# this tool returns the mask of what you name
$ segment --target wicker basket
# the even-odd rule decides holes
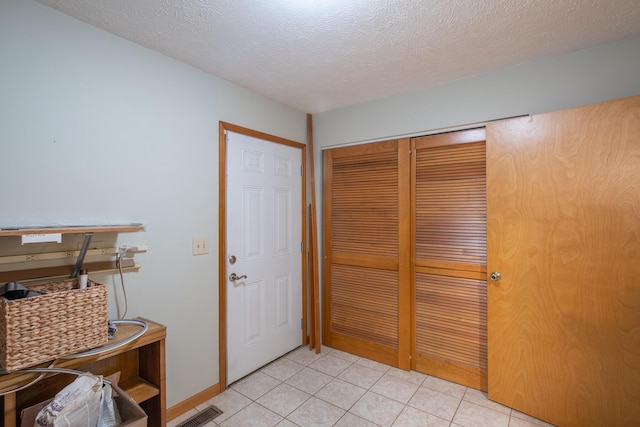
[[[14,300],[10,300],[0,297],[0,365],[8,372],[35,365],[106,344],[108,340],[107,290],[105,286],[90,280],[86,289],[77,289],[77,279],[69,279],[64,281],[52,282],[29,286],[31,290],[44,291],[43,295]]]

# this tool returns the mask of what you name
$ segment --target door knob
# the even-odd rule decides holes
[[[490,280],[494,282],[497,282],[501,280],[501,273],[499,272],[492,272],[490,275]]]
[[[237,277],[236,273],[231,273],[229,276],[229,280],[232,281],[240,280],[242,279],[246,279],[247,277],[246,275],[238,276]]]

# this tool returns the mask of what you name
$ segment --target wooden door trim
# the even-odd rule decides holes
[[[399,262],[395,257],[375,256],[375,255],[347,253],[334,251],[332,254],[332,259],[335,264],[346,264],[364,267],[368,267],[386,270],[398,271],[399,266]]]
[[[413,236],[412,229],[412,222],[405,220],[410,217],[412,208],[411,199],[411,187],[412,177],[410,168],[401,166],[410,163],[412,157],[409,137],[398,140],[398,162],[400,166],[398,172],[398,216],[399,220],[398,231],[398,311],[398,357],[397,366],[401,369],[409,370],[411,366],[412,321],[413,317],[412,288],[411,260],[413,255],[411,244]]]
[[[398,359],[398,352],[388,347],[373,343],[357,338],[334,332],[332,337],[333,341],[333,348],[340,349],[344,349],[349,348],[349,351],[367,358],[392,366],[396,366]]]
[[[415,354],[412,360],[413,364],[413,369],[420,372],[429,371],[430,375],[479,390],[483,391],[487,391],[487,375],[478,369],[463,365],[458,363],[454,363],[441,359],[419,354]]]
[[[461,271],[475,272],[482,273],[487,273],[486,265],[482,265],[470,263],[466,263],[450,261],[442,261],[444,260],[426,262],[422,260],[415,260],[416,267],[423,267],[436,268],[444,270]]]
[[[484,142],[486,139],[486,129],[483,127],[471,129],[456,131],[445,133],[412,138],[413,145],[412,149],[432,148],[449,145],[458,144],[463,144],[477,142]]]
[[[323,184],[324,188],[322,202],[323,207],[322,222],[323,231],[322,240],[322,291],[321,295],[322,301],[322,314],[321,318],[322,326],[322,343],[328,343],[330,340],[331,316],[331,304],[330,300],[331,284],[327,277],[330,277],[330,266],[328,261],[332,255],[332,241],[326,230],[332,229],[332,218],[331,214],[332,208],[332,202],[331,198],[326,197],[326,188],[332,188],[333,174],[333,164],[332,159],[334,154],[332,150],[326,150],[323,155]]]
[[[306,311],[306,267],[306,249],[307,245],[306,228],[307,224],[306,215],[306,178],[305,145],[301,143],[265,133],[225,122],[219,121],[219,127],[218,144],[219,148],[218,153],[219,178],[218,197],[219,206],[218,215],[219,220],[218,237],[218,260],[219,272],[218,276],[219,320],[219,377],[220,393],[226,389],[227,372],[227,334],[226,279],[227,275],[226,266],[226,227],[227,223],[226,216],[226,174],[227,170],[226,151],[226,132],[228,131],[295,148],[300,150],[302,170],[301,185],[301,219],[303,250],[301,254],[302,272],[302,295],[303,337],[306,333],[307,316]]]

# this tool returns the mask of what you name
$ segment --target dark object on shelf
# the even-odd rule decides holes
[[[113,321],[109,320],[108,323],[108,339],[114,339],[118,330],[117,326],[116,325]]]
[[[26,288],[17,282],[13,281],[5,284],[0,287],[0,297],[4,297],[8,300],[13,300],[36,296],[41,295],[40,292],[33,291]]]

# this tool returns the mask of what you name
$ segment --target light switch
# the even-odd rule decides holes
[[[192,241],[192,255],[199,255],[208,254],[209,252],[209,245],[208,238],[204,237],[200,237],[202,238],[193,238]]]

